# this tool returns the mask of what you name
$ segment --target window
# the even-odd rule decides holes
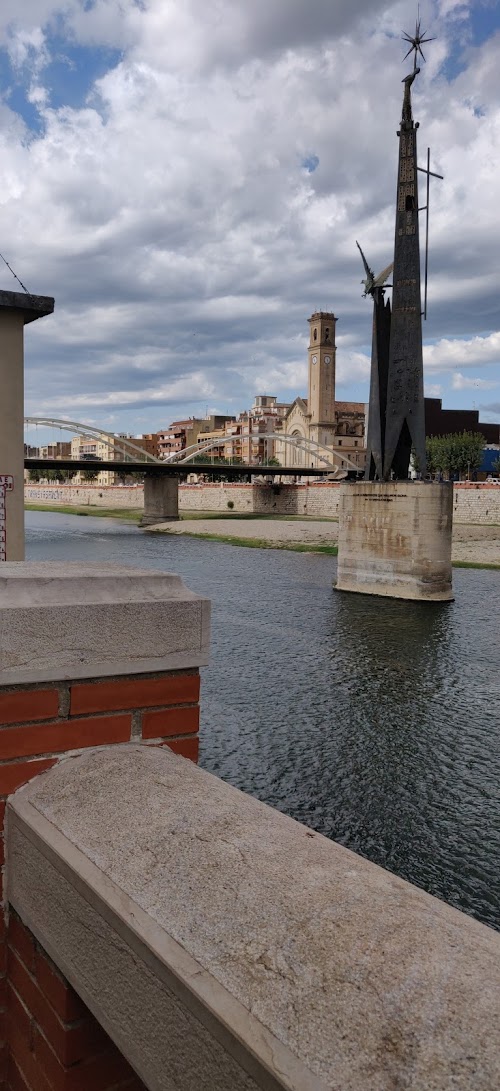
[[[406,204],[405,202],[406,211],[413,211],[415,208],[415,197],[409,194],[406,197]]]
[[[340,440],[339,439],[338,444],[339,447],[342,446],[342,440]]]
[[[325,342],[329,342],[329,332],[330,334],[329,328],[326,328],[325,331]]]
[[[317,339],[317,329],[314,329],[313,334],[313,340],[316,341]]]

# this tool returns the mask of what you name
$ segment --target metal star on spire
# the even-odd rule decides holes
[[[421,47],[421,45],[436,39],[432,38],[425,38],[425,31],[421,33],[421,22],[419,17],[417,17],[414,36],[405,32],[403,35],[403,40],[410,43],[410,48],[405,56],[404,61],[414,51],[414,72],[417,68],[417,58],[420,53],[424,61],[426,60]]]

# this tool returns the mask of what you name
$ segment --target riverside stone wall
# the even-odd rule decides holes
[[[453,510],[453,520],[459,523],[500,525],[500,485],[492,485],[485,483],[463,483],[454,485]]]
[[[144,491],[143,486],[101,486],[89,485],[85,486],[65,485],[26,485],[25,486],[25,504],[40,504],[82,507],[91,506],[113,509],[125,508],[130,509],[142,509],[144,502]]]
[[[184,511],[217,511],[226,512],[230,510],[243,513],[267,514],[336,516],[338,509],[338,485],[333,483],[309,485],[258,485],[216,483],[199,486],[187,485],[179,488],[179,510]]]
[[[179,511],[184,513],[210,511],[242,513],[298,515],[321,517],[334,517],[338,516],[339,484],[331,482],[281,486],[220,483],[197,485],[181,485],[179,489]],[[94,506],[110,509],[142,509],[144,502],[144,486],[119,486],[25,485],[25,503],[70,506]],[[454,485],[453,508],[454,521],[461,523],[500,525],[500,486],[465,482]]]

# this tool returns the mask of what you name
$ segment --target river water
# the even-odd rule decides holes
[[[33,560],[107,561],[178,572],[189,587],[212,598],[213,618],[211,665],[202,672],[201,766],[500,930],[500,572],[484,570],[454,570],[455,603],[417,604],[334,592],[336,559],[323,555],[243,548],[185,537],[148,534],[114,520],[49,513],[27,512],[27,558]]]

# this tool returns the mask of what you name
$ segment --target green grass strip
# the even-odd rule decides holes
[[[452,567],[458,568],[473,569],[500,570],[500,563],[487,563],[468,561],[461,561],[457,560],[452,562]]]
[[[313,544],[273,542],[263,539],[244,538],[205,533],[200,533],[189,531],[185,531],[183,535],[199,539],[215,541],[221,542],[225,544],[249,548],[270,549],[309,553],[323,553],[333,556],[337,556],[337,546],[317,545]]]
[[[138,523],[142,517],[143,512],[142,509],[108,509],[87,505],[79,507],[64,505],[52,505],[36,504],[26,503],[24,509],[30,511],[53,512],[81,516],[85,516],[115,518]]]

